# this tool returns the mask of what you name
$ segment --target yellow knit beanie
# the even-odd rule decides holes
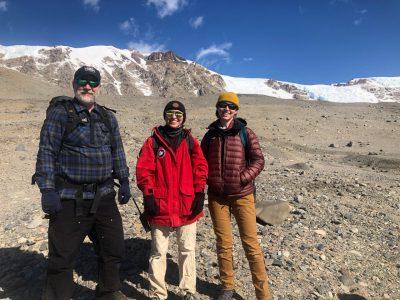
[[[220,102],[224,102],[224,101],[233,103],[234,104],[239,108],[239,99],[236,93],[232,92],[224,92],[219,95],[217,103]]]

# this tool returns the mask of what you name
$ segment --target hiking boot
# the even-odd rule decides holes
[[[217,299],[218,300],[229,300],[233,299],[234,294],[234,290],[222,290],[219,295]]]
[[[195,295],[189,292],[188,292],[180,299],[185,300],[196,300],[195,296],[193,296]]]
[[[108,293],[100,297],[96,297],[97,300],[128,300],[128,298],[120,291],[116,291],[114,292]]]

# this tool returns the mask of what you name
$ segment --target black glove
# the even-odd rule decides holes
[[[59,193],[52,189],[47,189],[49,190],[42,190],[42,195],[41,199],[42,209],[45,214],[51,215],[56,213],[60,211],[62,208],[60,197]]]
[[[192,215],[195,216],[202,212],[204,207],[205,196],[204,192],[197,192],[196,194],[195,192],[195,197],[193,201],[192,208]]]
[[[144,208],[147,215],[151,216],[155,216],[159,214],[159,208],[154,197],[154,195],[150,194],[151,195],[144,196]]]
[[[131,195],[129,183],[129,179],[128,178],[124,178],[119,180],[120,184],[120,187],[118,193],[118,200],[120,204],[126,204],[129,200],[131,197]]]

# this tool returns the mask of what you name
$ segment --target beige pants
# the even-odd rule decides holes
[[[152,224],[151,234],[152,238],[151,251],[149,263],[149,296],[152,297],[157,296],[161,299],[167,299],[167,290],[165,282],[165,277],[167,265],[166,262],[166,255],[168,250],[169,238],[170,234],[175,231],[177,235],[179,258],[178,256],[179,274],[179,287],[183,293],[188,292],[195,294],[196,288],[196,270],[195,255],[196,233],[196,221],[194,223],[175,228],[161,226]]]
[[[238,226],[243,247],[249,264],[256,295],[257,299],[262,300],[270,300],[270,294],[267,274],[264,261],[264,256],[257,237],[257,231],[255,207],[253,194],[248,195],[236,200],[232,200],[210,194],[208,195],[209,203],[209,208],[216,236],[218,258],[222,288],[226,290],[230,290],[234,289],[234,274],[232,248],[233,240],[232,235],[231,212],[234,216]]]

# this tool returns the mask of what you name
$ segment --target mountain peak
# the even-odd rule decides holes
[[[177,55],[172,51],[169,51],[165,52],[154,52],[150,54],[147,58],[148,61],[165,61],[182,62],[186,62],[186,59],[183,58]]]

